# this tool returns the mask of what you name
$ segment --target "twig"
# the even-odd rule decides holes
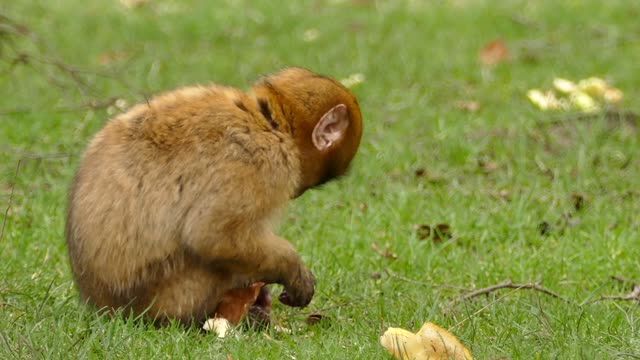
[[[610,124],[615,121],[621,122],[625,122],[630,125],[637,126],[640,121],[640,117],[637,113],[630,111],[625,111],[614,109],[607,109],[606,111],[587,114],[570,114],[550,121],[538,122],[537,126],[552,126],[565,124],[570,121],[588,121],[601,118],[605,118],[608,122]]]
[[[5,211],[4,217],[2,225],[2,228],[0,232],[0,241],[2,241],[3,240],[5,228],[8,216],[8,213],[11,207],[14,193],[15,185],[19,171],[22,160],[23,159],[19,159],[17,164],[16,169],[11,187],[11,190],[7,207]]]
[[[621,275],[614,275],[610,277],[612,278],[610,279],[617,281],[621,283],[625,283],[629,281],[630,280]]]
[[[634,286],[632,291],[628,294],[626,295],[610,295],[602,296],[587,303],[592,303],[606,300],[610,300],[633,301],[638,301],[640,304],[640,284]]]
[[[611,279],[618,282],[622,284],[630,284],[633,286],[640,285],[640,280],[631,279],[626,277],[622,275],[615,275],[611,276]]]
[[[338,308],[345,307],[353,305],[355,300],[351,300],[341,303],[337,304],[318,309],[311,311],[304,312],[303,315],[307,316],[318,313],[323,313],[327,311],[328,310],[330,310]],[[358,299],[356,300],[360,300],[362,299]]]
[[[82,96],[86,97],[88,93],[97,94],[95,86],[91,85],[85,75],[89,75],[116,80],[128,89],[131,93],[144,96],[144,93],[133,89],[124,78],[117,73],[100,71],[93,69],[86,69],[70,65],[65,62],[51,50],[47,44],[34,32],[25,25],[19,23],[0,13],[0,41],[9,51],[5,53],[0,53],[0,61],[8,64],[4,70],[0,69],[0,76],[10,72],[16,65],[28,65],[35,71],[42,74],[51,84],[62,89],[68,89],[68,85],[56,75],[61,73],[70,79]],[[36,51],[30,51],[15,41],[20,38],[24,39],[36,47]],[[91,109],[95,106],[86,106]]]
[[[447,284],[436,284],[427,282],[423,282],[411,279],[394,273],[388,269],[383,270],[388,276],[407,282],[418,285],[430,287],[446,288],[456,290],[463,291],[467,291],[468,289],[461,287],[453,285]]]
[[[119,98],[114,96],[103,100],[93,100],[82,104],[63,107],[54,108],[47,111],[50,113],[68,113],[81,111],[88,110],[99,110],[107,108],[116,104]],[[39,109],[20,108],[3,111],[0,111],[0,116],[5,115],[15,115],[34,112],[42,110]]]
[[[38,153],[32,152],[16,149],[6,146],[0,146],[0,152],[10,153],[15,156],[20,158],[20,160],[30,160],[61,159],[65,159],[70,157],[74,154],[65,152],[55,153]]]
[[[640,355],[636,354],[629,353],[625,353],[619,352],[621,353],[617,353],[616,356],[617,358],[626,357],[632,358],[635,359],[640,359]]]
[[[494,291],[507,288],[514,289],[503,296],[501,296],[490,302],[481,308],[459,322],[450,328],[449,331],[451,331],[458,327],[503,299],[523,289],[529,289],[539,291],[556,298],[560,299],[569,304],[574,304],[571,301],[543,287],[536,283],[513,284],[511,280],[504,281],[505,282],[475,291],[460,297],[457,299],[449,303],[449,306],[461,301],[485,294],[488,294]]]
[[[3,14],[0,14],[0,30],[8,32],[13,32],[22,35],[32,35],[33,33],[24,25],[20,24]]]
[[[484,288],[477,290],[461,296],[453,300],[449,305],[453,305],[456,303],[493,292],[499,290],[507,288],[520,290],[525,289],[533,290],[541,292],[552,297],[557,298],[569,304],[573,304],[571,301],[544,287],[536,283],[515,284],[510,280],[505,281],[505,282]]]
[[[386,258],[389,259],[395,260],[399,257],[394,253],[387,247],[383,250],[380,249],[375,242],[371,244],[371,249],[381,256]]]
[[[448,329],[449,331],[453,331],[456,328],[460,326],[472,318],[503,299],[515,293],[521,289],[517,288],[500,297],[490,302],[481,308],[462,320]]]

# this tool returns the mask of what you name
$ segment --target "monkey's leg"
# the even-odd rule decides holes
[[[199,325],[214,314],[217,306],[224,294],[231,288],[231,280],[223,275],[211,271],[205,266],[201,264],[190,264],[175,272],[153,287],[146,290],[145,298],[149,301],[146,305],[148,317],[163,321],[167,319],[175,319],[186,325]]]

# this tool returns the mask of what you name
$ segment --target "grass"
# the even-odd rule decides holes
[[[604,295],[625,295],[640,279],[640,138],[637,119],[622,126],[603,115],[580,119],[577,114],[540,112],[524,96],[530,87],[550,88],[553,77],[582,78],[601,75],[626,93],[619,110],[639,113],[640,4],[626,0],[598,1],[314,1],[283,3],[267,1],[153,1],[131,10],[117,1],[11,1],[0,5],[1,14],[29,29],[0,26],[0,211],[7,214],[0,243],[0,358],[143,358],[336,359],[390,358],[377,340],[389,325],[415,330],[426,320],[452,330],[478,359],[640,358],[640,308],[637,301],[593,301]],[[296,64],[340,79],[361,72],[366,81],[353,89],[360,101],[366,126],[362,147],[349,176],[294,201],[280,227],[280,233],[293,241],[319,280],[317,294],[308,309],[296,310],[276,305],[273,318],[294,330],[293,334],[247,331],[223,341],[175,326],[156,330],[125,317],[96,314],[79,305],[70,273],[63,237],[66,191],[83,147],[114,111],[98,105],[113,97],[133,104],[154,93],[187,84],[212,81],[244,88],[259,75]],[[478,289],[508,280],[518,283],[537,282],[568,299],[569,303],[534,290],[503,290],[463,302],[451,303],[463,293],[456,288]],[[502,38],[510,49],[511,60],[485,70],[478,62],[478,49],[495,38]],[[419,238],[415,225],[449,224],[454,238],[439,242]],[[305,326],[304,316],[318,310],[325,316],[319,325]],[[455,103],[472,100],[480,103],[480,111],[461,111]],[[371,250],[371,243],[398,256],[394,259]],[[318,30],[315,41],[304,41],[308,29]],[[576,199],[583,199],[585,205],[576,210]]]

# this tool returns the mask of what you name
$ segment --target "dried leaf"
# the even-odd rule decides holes
[[[447,182],[447,180],[444,175],[432,173],[430,173],[429,175],[428,173],[427,180],[428,182],[434,184],[443,184]]]
[[[318,38],[320,34],[318,30],[314,28],[312,28],[307,30],[306,30],[303,35],[303,41],[308,42],[313,42],[318,39]]]
[[[571,197],[574,208],[577,211],[581,211],[579,210],[583,209],[586,204],[587,200],[586,195],[579,193],[571,193]]]
[[[482,165],[482,171],[486,173],[488,173],[495,172],[499,167],[497,163],[493,162],[487,162]]]
[[[317,324],[323,320],[323,315],[318,313],[313,313],[309,315],[306,317],[305,322],[307,325],[313,325]]]
[[[102,66],[108,66],[120,62],[125,61],[130,58],[131,55],[125,51],[113,51],[100,54],[97,59],[98,64]]]
[[[290,334],[292,333],[292,330],[288,328],[283,327],[279,325],[275,325],[273,328],[275,332],[279,333]]]
[[[124,5],[125,7],[130,8],[134,8],[141,7],[149,3],[149,0],[120,0],[120,3]]]
[[[486,66],[493,66],[503,62],[507,61],[509,57],[509,53],[504,41],[500,39],[495,39],[485,45],[480,51],[479,55],[479,59],[482,64]]]
[[[376,243],[372,243],[371,245],[371,249],[373,250],[381,256],[385,257],[385,258],[394,260],[398,258],[398,256],[394,253],[390,251],[388,247],[387,248],[386,246],[384,250],[379,249],[378,245]]]
[[[478,112],[480,108],[480,103],[476,101],[470,100],[461,100],[455,102],[454,106],[458,109],[462,111],[473,113]]]
[[[510,201],[511,199],[510,192],[507,190],[504,189],[496,192],[490,192],[490,195],[495,198],[502,199],[506,201]]]
[[[340,81],[345,87],[350,88],[354,87],[358,85],[359,85],[365,81],[365,77],[364,74],[360,73],[355,73],[350,75],[346,78],[340,80]]]
[[[358,33],[363,31],[364,29],[365,31],[365,27],[362,23],[356,22],[351,22],[346,26],[347,30],[354,33]]]
[[[441,223],[436,225],[432,228],[431,226],[425,224],[416,226],[415,228],[418,239],[423,240],[428,238],[432,238],[434,242],[440,242],[446,239],[451,239],[452,235],[450,227],[448,224]]]
[[[540,234],[540,235],[545,236],[549,235],[551,231],[551,227],[550,223],[546,221],[542,221],[537,227],[538,231]]]

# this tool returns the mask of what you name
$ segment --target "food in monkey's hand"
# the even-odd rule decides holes
[[[233,325],[237,325],[249,312],[250,308],[255,304],[262,289],[265,284],[261,282],[257,282],[246,288],[239,288],[233,289],[224,294],[216,310],[216,317],[221,317],[230,321]]]
[[[207,331],[213,331],[221,338],[225,337],[231,327],[237,325],[248,315],[251,308],[259,306],[263,313],[268,317],[271,305],[270,300],[270,294],[268,300],[262,299],[258,301],[260,296],[264,294],[263,289],[267,289],[269,295],[268,290],[263,282],[257,282],[248,287],[232,289],[224,294],[216,310],[214,318],[208,319],[202,328]],[[255,303],[260,302],[260,304]]]

